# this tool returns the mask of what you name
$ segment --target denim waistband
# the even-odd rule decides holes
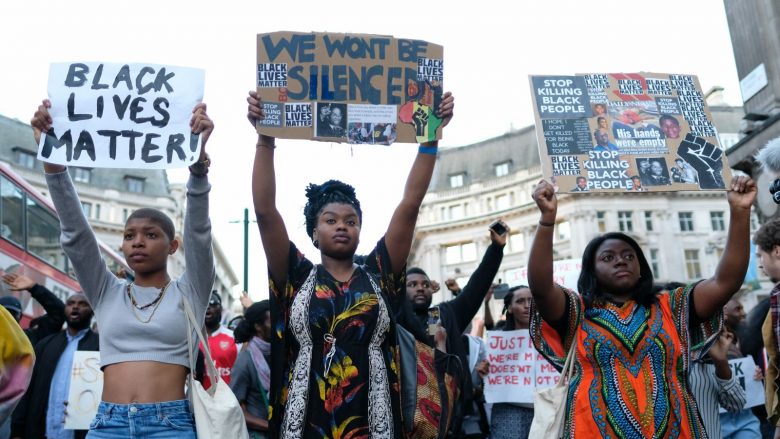
[[[185,399],[178,400],[155,403],[143,403],[117,404],[101,401],[99,405],[97,415],[125,417],[150,416],[161,416],[179,413],[190,413],[189,401]]]

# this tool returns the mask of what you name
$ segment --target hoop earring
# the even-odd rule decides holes
[[[312,242],[315,248],[319,249],[319,241],[316,239],[314,239],[313,242]]]

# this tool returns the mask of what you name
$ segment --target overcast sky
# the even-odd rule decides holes
[[[707,0],[634,2],[616,1],[550,0],[531,2],[497,2],[465,3],[406,0],[387,2],[346,1],[222,2],[186,1],[10,1],[0,2],[0,42],[0,114],[27,122],[45,94],[49,63],[68,61],[144,62],[197,67],[206,70],[205,101],[217,127],[207,147],[213,162],[209,176],[213,186],[211,214],[214,232],[242,282],[242,225],[229,223],[242,218],[244,208],[251,207],[250,179],[256,134],[246,119],[246,94],[253,86],[256,57],[256,34],[281,30],[368,33],[426,40],[445,46],[445,88],[456,94],[456,118],[446,130],[441,145],[451,147],[469,144],[529,125],[533,120],[527,75],[649,71],[698,75],[704,91],[715,85],[724,86],[727,103],[741,104],[738,80],[722,1]],[[385,231],[417,147],[401,143],[390,147],[358,146],[279,140],[276,156],[278,204],[293,240],[311,257],[318,258],[303,228],[304,185],[336,177],[354,185],[365,211],[360,252],[367,252]],[[266,297],[265,262],[256,226],[250,226],[250,292],[254,298]],[[168,173],[171,181],[183,181],[187,174],[180,170]]]

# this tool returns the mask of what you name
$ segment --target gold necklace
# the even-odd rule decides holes
[[[170,280],[160,291],[157,297],[150,303],[139,307],[132,293],[132,287],[135,282],[130,282],[127,286],[127,294],[131,302],[131,307],[134,316],[141,324],[149,324],[161,303],[167,289],[171,282]],[[148,308],[149,307],[153,307],[151,314],[147,320],[140,318],[136,309],[141,310]]]

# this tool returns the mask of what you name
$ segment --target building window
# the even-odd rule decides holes
[[[16,149],[16,164],[23,167],[28,168],[34,168],[35,166],[36,154],[30,152],[22,149]]]
[[[559,241],[564,241],[569,240],[571,236],[570,223],[567,221],[563,221],[558,223],[556,228],[557,232],[556,236]]]
[[[77,182],[86,183],[90,183],[91,177],[91,170],[83,168],[73,168],[73,180]]]
[[[125,223],[126,223],[130,213],[128,208],[123,208],[122,213],[122,218],[123,216],[122,222]]]
[[[524,250],[524,235],[521,233],[514,233],[509,235],[509,251],[513,253],[519,252]]]
[[[693,216],[692,212],[679,212],[678,214],[680,229],[680,231],[685,232],[689,232],[694,230]]]
[[[476,247],[474,242],[453,245],[445,247],[445,256],[447,264],[454,264],[464,262],[472,261],[476,260]]]
[[[464,212],[463,205],[457,204],[459,205],[454,205],[449,207],[449,219],[451,220],[455,220],[462,219],[464,216]]]
[[[9,240],[20,246],[24,246],[24,218],[25,200],[23,191],[12,182],[4,176],[0,176],[0,235],[4,238]]]
[[[725,227],[724,212],[720,211],[710,211],[710,215],[712,230],[717,232],[720,231],[725,231]]]
[[[503,162],[498,164],[494,166],[496,178],[497,177],[501,177],[509,174],[510,167],[510,163],[508,160],[507,162]]]
[[[450,186],[451,188],[455,188],[464,186],[465,180],[465,173],[460,173],[458,174],[454,174],[449,176]]]
[[[502,195],[497,195],[495,198],[495,207],[497,211],[505,210],[510,208],[510,200],[508,195],[506,194],[500,194]]]
[[[660,278],[659,253],[659,249],[651,248],[649,251],[649,261],[654,278]]]
[[[101,205],[99,204],[95,204],[95,215],[94,219],[99,220],[100,220],[101,216]]]
[[[651,211],[645,211],[644,214],[646,231],[650,232],[654,230],[653,224],[652,213]]]
[[[126,181],[127,191],[131,192],[140,193],[144,193],[144,179],[136,177],[126,176],[125,179]]]
[[[699,250],[693,249],[685,249],[685,256],[686,270],[688,279],[697,279],[701,277],[701,269],[699,259]]]
[[[633,232],[632,211],[618,211],[618,216],[619,230],[622,232]]]
[[[606,213],[603,211],[597,211],[596,214],[598,230],[601,234],[602,233],[606,232]]]
[[[92,208],[92,204],[88,202],[81,202],[83,212],[86,218],[91,218]]]

